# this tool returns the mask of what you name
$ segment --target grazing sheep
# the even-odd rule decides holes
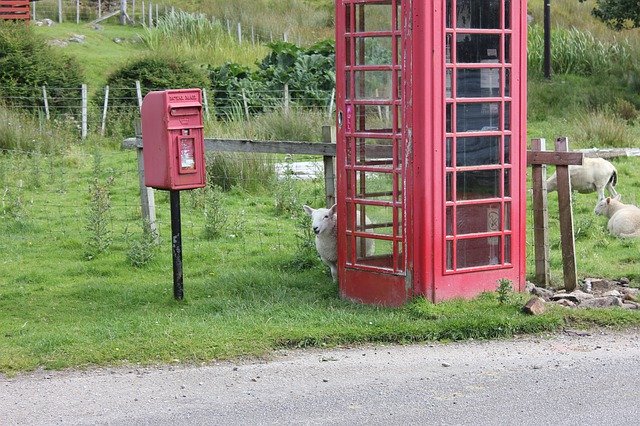
[[[303,209],[312,219],[311,227],[316,236],[315,241],[317,251],[323,263],[330,267],[332,277],[334,281],[337,281],[337,207],[335,203],[330,209],[322,208],[315,209],[303,204]],[[370,239],[366,239],[366,252],[368,256],[372,255],[374,250],[374,242]],[[365,223],[371,223],[369,219],[365,217]],[[358,225],[360,216],[358,212]],[[358,248],[358,255],[360,251]]]
[[[605,186],[609,192],[610,196],[614,197],[618,195],[614,187],[617,183],[617,170],[610,162],[602,158],[597,158],[583,157],[583,165],[575,165],[569,166],[569,172],[572,190],[575,190],[581,193],[588,193],[596,191],[598,195],[598,201],[605,199],[604,191]],[[550,192],[557,190],[557,181],[556,172],[552,176],[547,179],[547,190]]]
[[[637,206],[623,203],[619,201],[620,197],[616,196],[615,198],[608,197],[598,202],[593,212],[598,215],[603,215],[609,218],[607,227],[610,233],[615,236],[623,238],[627,238],[640,237],[640,210]]]

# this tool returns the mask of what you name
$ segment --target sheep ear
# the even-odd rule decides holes
[[[614,197],[614,199],[620,201],[621,199],[621,194],[616,194]]]
[[[314,215],[313,214],[314,209],[306,205],[303,205],[303,208],[306,213],[310,216]]]
[[[337,203],[335,204],[329,209],[329,213],[333,215],[333,214],[337,214]]]

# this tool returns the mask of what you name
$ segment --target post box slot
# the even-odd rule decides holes
[[[180,174],[196,173],[196,145],[194,137],[188,137],[178,136],[177,141],[179,172]]]
[[[185,107],[181,106],[172,106],[169,111],[171,116],[180,116],[195,115],[199,115],[201,110],[202,109],[198,106]]]

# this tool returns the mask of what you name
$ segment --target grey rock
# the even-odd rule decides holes
[[[584,307],[586,308],[591,307],[602,308],[607,307],[622,306],[622,302],[621,299],[613,296],[607,296],[605,297],[597,297],[593,299],[589,300],[585,300],[584,302],[580,304],[580,307]]]
[[[537,296],[534,296],[524,305],[523,310],[524,312],[531,315],[540,315],[544,313],[546,309],[545,307],[545,303],[543,299]]]

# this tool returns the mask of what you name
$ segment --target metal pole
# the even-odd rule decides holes
[[[544,76],[547,80],[551,78],[551,13],[550,6],[551,0],[545,0],[544,7],[544,57],[543,68]]]
[[[170,192],[171,217],[172,237],[173,274],[174,296],[176,300],[183,300],[183,280],[182,257],[181,227],[180,208],[180,192],[172,190]]]

